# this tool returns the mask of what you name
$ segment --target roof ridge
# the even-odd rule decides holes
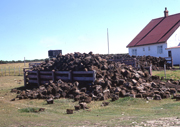
[[[151,19],[154,20],[162,18],[166,18],[177,15],[180,15],[180,13],[176,13],[176,14],[169,15],[166,17],[162,17]]]

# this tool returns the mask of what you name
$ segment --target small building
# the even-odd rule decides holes
[[[127,45],[127,47],[129,51],[129,55],[143,56],[144,55],[149,56],[147,55],[158,57],[172,57],[173,59],[173,63],[174,65],[178,64],[179,65],[180,64],[180,60],[178,57],[179,54],[180,56],[180,13],[172,15],[168,15],[168,11],[166,7],[165,9],[164,13],[164,17],[156,18],[157,19],[152,19],[136,37]]]
[[[59,54],[61,53],[62,55],[62,50],[49,50],[48,53],[49,58],[54,58]]]

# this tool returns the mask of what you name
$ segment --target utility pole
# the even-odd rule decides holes
[[[24,58],[24,68],[25,66],[25,56]]]
[[[108,50],[108,55],[109,53],[109,39],[108,28],[107,29],[107,38]]]

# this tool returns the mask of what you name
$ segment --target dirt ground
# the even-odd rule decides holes
[[[176,127],[180,126],[180,117],[172,117],[168,118],[161,118],[156,120],[152,120],[141,122],[141,123],[134,126],[138,127],[145,127],[143,126],[152,127],[157,127],[164,126],[162,127],[176,126]],[[134,123],[136,124],[135,121]]]

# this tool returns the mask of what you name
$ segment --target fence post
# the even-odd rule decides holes
[[[164,64],[164,68],[165,80],[166,78],[166,64]]]
[[[24,86],[26,87],[27,80],[26,77],[26,73],[25,69],[23,69],[24,75]]]
[[[24,68],[25,66],[25,62],[26,64],[25,58],[24,56]]]
[[[9,77],[10,75],[10,66],[9,68]]]
[[[137,62],[135,57],[134,60],[134,67],[137,67],[137,64],[136,66]]]
[[[20,66],[19,68],[19,77],[20,75]]]
[[[149,72],[151,76],[152,74],[152,64],[151,62],[149,69]]]
[[[14,68],[14,77],[15,75],[15,66]]]

